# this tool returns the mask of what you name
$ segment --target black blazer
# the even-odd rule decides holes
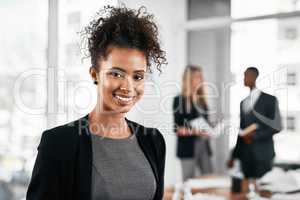
[[[244,100],[240,103],[240,127],[242,130],[253,123],[257,123],[259,127],[253,136],[253,143],[249,144],[244,143],[240,136],[238,136],[236,147],[233,151],[233,158],[237,158],[243,162],[244,161],[246,162],[250,160],[259,162],[266,161],[270,161],[274,158],[275,154],[274,148],[273,135],[281,131],[282,129],[281,123],[281,119],[277,100],[274,96],[261,92],[260,96],[254,106],[254,109],[247,113],[243,113],[242,107]]]
[[[183,96],[182,95],[178,95],[174,97],[173,102],[173,106],[174,128],[174,132],[177,132],[177,128],[180,127],[191,127],[189,123],[189,121],[198,117],[203,116],[207,121],[208,119],[207,111],[208,111],[207,107],[202,107],[198,106],[196,107],[193,103],[189,112],[186,107],[186,103],[187,99]],[[193,158],[194,156],[194,145],[196,137],[194,136],[178,136],[177,139],[177,157],[182,158]],[[207,148],[210,155],[212,154],[210,143],[207,141],[205,144]]]
[[[91,182],[92,160],[92,153],[91,138],[88,132],[88,114],[86,116],[64,125],[56,127],[52,129],[44,131],[38,149],[38,153],[27,193],[26,200],[91,200]],[[160,131],[154,128],[148,128],[125,118],[132,132],[136,134],[137,139],[140,146],[151,166],[156,179],[157,187],[154,200],[160,200],[163,198],[164,184],[165,151],[165,143]]]

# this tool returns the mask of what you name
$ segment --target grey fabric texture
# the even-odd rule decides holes
[[[182,180],[185,181],[196,176],[197,176],[197,172],[199,172],[199,175],[207,175],[213,173],[213,167],[210,155],[209,154],[208,149],[206,145],[206,140],[202,138],[196,138],[195,143],[195,147],[194,145],[195,150],[194,154],[194,158],[184,158],[180,159],[182,171]]]
[[[188,180],[188,179],[196,177],[195,176],[195,169],[196,165],[195,160],[194,158],[184,158],[180,159],[181,168],[182,172],[182,180],[183,182]]]
[[[135,135],[133,134],[130,138],[120,139],[112,139],[91,134],[92,136],[93,161],[92,170],[92,200],[146,200],[150,200],[154,197],[156,189],[156,182],[155,177],[149,162],[140,148]]]
[[[206,147],[208,141],[206,139],[202,138],[197,138],[195,141],[195,151],[194,153],[196,165],[199,170],[201,175],[205,175],[213,173],[213,167],[211,159],[211,157],[209,154],[207,146]]]

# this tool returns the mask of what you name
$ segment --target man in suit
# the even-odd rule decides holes
[[[273,135],[281,131],[281,121],[280,114],[276,97],[265,93],[256,88],[256,80],[259,74],[258,68],[250,67],[246,69],[244,76],[244,85],[250,88],[250,94],[240,103],[240,130],[243,130],[251,125],[255,124],[256,129],[245,135],[238,135],[237,143],[233,151],[231,159],[228,163],[228,167],[232,167],[234,159],[240,159],[242,171],[244,174],[245,178],[259,178],[272,169],[273,161],[275,154],[274,148]]]

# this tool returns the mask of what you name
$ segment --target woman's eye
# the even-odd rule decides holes
[[[144,76],[142,75],[135,75],[134,78],[136,80],[143,80],[144,78]]]
[[[114,77],[119,78],[123,77],[123,75],[121,73],[117,72],[111,72],[110,74]]]

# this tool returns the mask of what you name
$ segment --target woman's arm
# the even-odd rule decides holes
[[[41,141],[38,148],[38,154],[35,163],[30,183],[27,192],[26,200],[60,200],[59,193],[59,182],[57,170],[57,158],[52,153],[53,147],[51,143],[52,143],[47,134],[46,130],[42,135]]]
[[[180,133],[178,132],[181,124],[180,121],[181,123],[181,115],[179,105],[179,98],[177,97],[175,97],[173,101],[173,107],[172,105],[173,111],[174,127],[174,132],[179,135]]]
[[[153,128],[151,133],[155,133],[150,135],[152,135],[151,139],[153,143],[153,147],[155,147],[151,149],[155,151],[156,158],[154,161],[157,170],[155,170],[157,173],[157,179],[158,177],[157,184],[157,188],[155,196],[153,199],[154,200],[159,200],[163,199],[164,189],[164,182],[165,166],[166,150],[166,146],[165,141],[163,136],[159,130],[155,128]]]

